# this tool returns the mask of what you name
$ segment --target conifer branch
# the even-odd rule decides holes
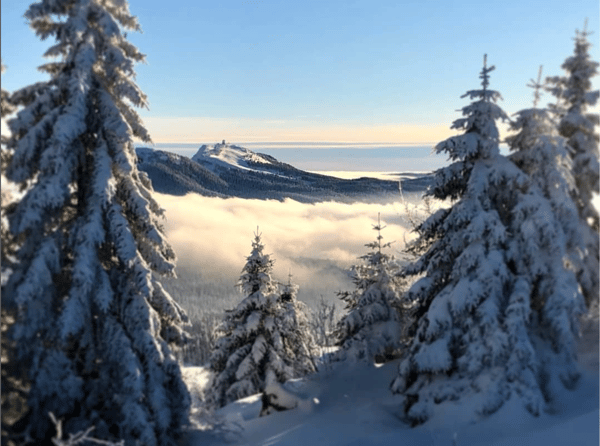
[[[527,84],[527,86],[534,89],[534,99],[533,104],[534,108],[536,108],[538,103],[541,98],[541,94],[540,91],[543,87],[543,85],[541,81],[542,77],[542,71],[543,67],[544,66],[540,65],[538,73],[538,77],[536,82],[532,79],[531,79],[529,84]]]

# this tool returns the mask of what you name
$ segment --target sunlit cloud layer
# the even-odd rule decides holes
[[[272,254],[275,260],[274,279],[286,282],[289,271],[300,286],[323,290],[337,290],[345,284],[343,269],[357,262],[357,257],[368,252],[365,244],[374,241],[377,234],[371,229],[377,220],[378,212],[387,227],[383,231],[384,241],[396,241],[392,246],[393,253],[403,248],[405,239],[412,238],[410,222],[405,218],[405,206],[400,202],[393,204],[348,204],[332,203],[304,204],[289,200],[284,201],[207,198],[193,193],[184,197],[156,194],[157,199],[166,211],[167,220],[165,226],[168,238],[179,258],[178,265],[188,270],[197,270],[203,277],[224,279],[231,278],[232,287],[239,277],[246,258],[250,254],[253,235],[258,229],[261,234],[266,253]]]

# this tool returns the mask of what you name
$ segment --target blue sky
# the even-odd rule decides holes
[[[477,88],[483,53],[488,53],[488,61],[497,67],[491,78],[491,88],[501,91],[503,108],[510,114],[530,105],[532,96],[526,85],[542,63],[545,75],[561,74],[560,64],[573,52],[573,36],[588,17],[593,57],[597,61],[600,7],[597,0],[561,0],[447,1],[305,0],[298,2],[244,0],[186,1],[131,0],[130,9],[138,18],[144,33],[129,33],[129,39],[147,55],[147,65],[137,65],[137,82],[149,97],[150,109],[140,112],[155,142],[208,142],[225,139],[235,142],[258,141],[351,141],[424,143],[435,142],[452,134],[449,127],[467,101],[459,97],[467,90]],[[35,68],[44,62],[42,55],[52,42],[40,42],[23,20],[26,3],[14,0],[3,0],[1,18],[1,46],[3,63],[9,68],[2,76],[2,87],[10,91],[45,78]]]

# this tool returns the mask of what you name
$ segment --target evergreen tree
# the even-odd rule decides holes
[[[584,28],[583,32],[576,31],[574,54],[566,59],[562,66],[566,73],[566,76],[557,76],[548,78],[548,90],[558,98],[557,116],[559,120],[558,127],[560,135],[567,138],[573,163],[572,167],[577,189],[576,200],[581,217],[596,231],[600,228],[598,213],[591,203],[594,194],[599,194],[599,135],[595,132],[600,120],[598,114],[588,112],[588,109],[596,104],[600,94],[598,90],[592,91],[591,78],[597,75],[599,63],[590,59],[589,50],[591,43],[587,40],[590,33]]]
[[[366,245],[372,251],[360,258],[364,260],[362,264],[353,266],[351,270],[352,278],[356,288],[353,292],[340,293],[341,299],[345,301],[348,312],[338,323],[336,330],[337,345],[341,347],[337,356],[338,360],[360,360],[368,362],[376,361],[381,362],[395,358],[403,344],[403,328],[406,324],[408,309],[403,301],[404,280],[398,277],[393,256],[387,254],[382,251],[390,247],[391,243],[382,243],[381,231],[385,228],[378,217],[378,224],[372,228],[377,231],[377,240]]]
[[[566,238],[567,263],[576,273],[588,305],[598,300],[598,255],[590,255],[589,248],[599,236],[587,223],[579,217],[578,209],[572,198],[575,192],[575,182],[572,169],[572,161],[569,155],[569,147],[565,138],[559,135],[549,109],[537,108],[541,95],[541,66],[537,82],[532,80],[529,86],[534,88],[534,107],[519,111],[510,126],[515,134],[505,139],[513,153],[510,158],[519,168],[529,175],[533,182],[550,202],[555,215],[561,226]]]
[[[600,223],[598,213],[592,203],[594,196],[600,194],[599,183],[600,168],[599,159],[599,136],[595,129],[599,123],[599,115],[587,111],[597,103],[600,94],[598,90],[592,91],[591,78],[597,75],[599,63],[590,59],[589,53],[590,43],[587,38],[591,33],[586,31],[584,26],[584,31],[576,32],[574,54],[566,59],[562,66],[567,75],[547,78],[548,89],[557,99],[557,104],[553,107],[558,123],[558,130],[560,135],[567,139],[569,155],[571,159],[572,174],[576,186],[572,191],[572,196],[577,206],[582,225],[588,225],[590,229],[581,228],[579,234],[585,246],[580,256],[584,259],[578,274],[588,306],[597,305],[599,283],[598,274],[600,246]]]
[[[8,138],[6,135],[1,135],[0,146],[0,170],[2,187],[1,194],[0,236],[1,252],[2,284],[4,284],[14,256],[15,248],[14,240],[10,234],[5,214],[5,210],[13,200],[12,195],[6,183],[5,173],[9,162],[10,156],[7,146]],[[15,107],[11,102],[10,95],[5,89],[0,89],[0,116],[3,122],[11,114],[15,111]],[[3,73],[6,67],[0,62],[0,72]]]
[[[268,255],[263,253],[264,246],[261,241],[261,236],[257,231],[252,246],[252,250],[243,269],[238,285],[245,297],[234,310],[227,311],[223,322],[219,329],[220,335],[210,359],[210,367],[214,375],[207,400],[209,407],[218,408],[244,397],[261,392],[272,382],[284,382],[295,376],[294,364],[288,356],[289,352],[286,348],[286,344],[284,327],[280,325],[282,321],[281,303],[276,284],[270,279],[274,261]]]
[[[294,377],[300,377],[316,371],[316,367],[313,358],[318,352],[317,348],[310,329],[307,315],[308,309],[305,304],[297,299],[297,294],[299,289],[298,285],[291,283],[291,273],[288,279],[288,283],[279,287],[280,304],[278,325],[280,326],[284,347],[286,359],[290,362],[294,370]]]
[[[462,109],[463,118],[456,120],[451,127],[465,131],[438,144],[435,151],[448,153],[453,163],[437,172],[431,194],[438,199],[457,198],[450,208],[439,210],[423,223],[419,229],[421,244],[429,246],[425,254],[403,271],[408,275],[424,275],[409,289],[409,297],[415,301],[420,315],[410,347],[400,364],[398,376],[392,383],[392,391],[405,394],[404,412],[412,423],[422,423],[434,414],[436,404],[472,397],[476,414],[483,415],[496,411],[508,398],[517,397],[531,413],[538,415],[546,403],[552,403],[553,391],[558,381],[571,388],[578,379],[575,354],[578,318],[584,305],[574,274],[564,267],[565,237],[560,224],[556,221],[550,203],[527,175],[499,153],[499,137],[495,120],[509,118],[496,103],[500,93],[488,89],[490,72],[495,67],[486,67],[485,59],[481,76],[483,89],[469,91],[464,95],[475,101]]]
[[[19,440],[14,435],[19,431],[18,424],[27,411],[26,401],[28,384],[25,371],[10,359],[14,354],[14,342],[10,341],[7,335],[9,328],[13,325],[15,317],[15,308],[10,309],[3,303],[1,310],[0,337],[1,345],[1,386],[2,392],[1,403],[2,423],[1,432],[2,444],[13,445]],[[6,145],[8,139],[6,135],[2,135],[0,143],[1,150],[0,155],[0,166],[2,187],[1,196],[0,229],[1,257],[1,284],[2,290],[12,270],[16,248],[16,243],[9,230],[6,215],[6,211],[14,200],[11,190],[6,181],[4,174],[10,158]],[[1,101],[0,106],[1,118],[3,123],[7,116],[13,113],[15,109],[10,100],[10,95],[6,90],[1,89]],[[2,74],[5,70],[5,66],[0,64]]]
[[[124,29],[140,30],[136,18],[130,14],[126,1],[71,0],[42,0],[31,5],[24,16],[40,38],[55,37],[56,43],[44,54],[60,60],[39,67],[50,75],[50,79],[13,92],[12,101],[23,107],[8,124],[11,131],[8,147],[14,152],[6,173],[9,179],[19,184],[25,193],[9,214],[10,231],[23,240],[17,251],[18,263],[3,292],[3,307],[15,308],[18,316],[8,335],[16,345],[15,361],[28,372],[30,383],[26,435],[33,444],[49,444],[53,429],[49,413],[62,420],[64,433],[75,433],[95,425],[94,436],[104,439],[122,439],[128,444],[173,445],[188,417],[190,398],[168,343],[181,343],[187,338],[182,328],[187,321],[185,313],[160,285],[158,275],[174,275],[174,254],[164,236],[160,223],[163,212],[152,196],[152,188],[147,176],[137,170],[133,137],[150,142],[149,135],[131,106],[146,106],[146,98],[133,81],[135,64],[145,58],[126,38]]]

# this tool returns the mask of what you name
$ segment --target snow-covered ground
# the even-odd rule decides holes
[[[254,170],[249,166],[249,162],[264,164],[272,164],[269,160],[264,157],[245,148],[235,145],[216,143],[218,144],[205,145],[201,146],[196,154],[192,158],[193,161],[199,162],[214,172],[217,166],[228,168],[233,167],[244,170]]]
[[[397,416],[402,397],[391,395],[389,385],[397,370],[397,362],[392,362],[380,367],[343,365],[328,368],[302,381],[290,383],[302,400],[297,408],[263,417],[258,417],[261,407],[260,395],[252,396],[226,406],[216,414],[221,424],[218,432],[205,428],[203,411],[199,407],[203,387],[207,384],[210,374],[201,367],[184,367],[184,376],[192,394],[194,406],[192,417],[193,427],[188,438],[188,446],[205,445],[254,445],[258,446],[293,445],[349,445],[389,445],[393,444],[445,446],[561,446],[565,445],[594,446],[599,444],[598,318],[585,323],[579,354],[583,375],[575,391],[563,390],[553,413],[545,413],[536,419],[521,407],[519,402],[508,401],[498,412],[485,419],[465,419],[462,409],[469,401],[439,405],[437,415],[424,425],[412,428],[401,422]]]

